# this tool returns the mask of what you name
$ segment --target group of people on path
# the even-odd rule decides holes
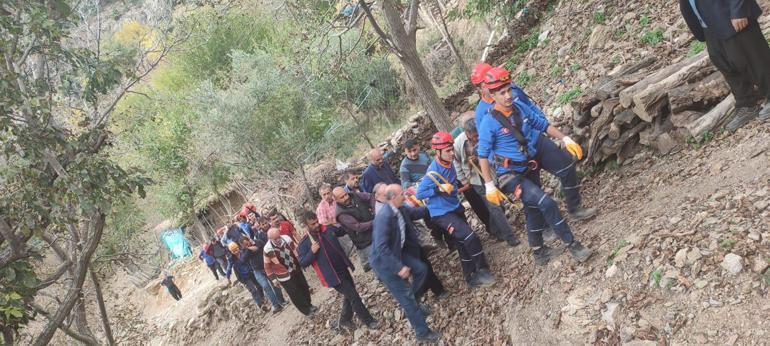
[[[352,273],[356,267],[350,258],[354,251],[364,272],[371,272],[401,306],[419,341],[436,341],[442,335],[431,329],[425,320],[432,310],[423,298],[430,290],[438,301],[446,300],[450,293],[434,271],[428,256],[435,248],[421,240],[418,219],[428,228],[436,246],[457,252],[463,279],[472,290],[491,285],[496,281],[479,237],[469,225],[460,195],[466,200],[491,237],[512,247],[521,244],[505,214],[506,205],[520,199],[525,217],[527,241],[536,265],[544,265],[563,251],[546,245],[547,233],[560,240],[573,258],[582,263],[593,253],[577,239],[569,222],[594,217],[596,209],[583,207],[575,163],[583,157],[581,146],[550,123],[542,111],[524,91],[513,83],[508,70],[482,63],[474,66],[470,79],[481,98],[473,115],[462,119],[459,134],[436,132],[431,139],[432,158],[413,139],[404,144],[404,157],[396,175],[380,149],[372,149],[368,155],[369,164],[360,176],[347,172],[342,186],[322,185],[319,189],[321,200],[314,212],[306,210],[301,219],[305,232],[299,239],[293,225],[276,212],[262,218],[248,203],[232,224],[222,229],[202,249],[199,256],[211,270],[216,280],[222,275],[229,280],[232,271],[252,295],[257,305],[262,306],[266,295],[276,313],[285,306],[282,289],[301,313],[311,318],[317,309],[311,303],[309,287],[302,268],[312,267],[322,285],[338,292],[343,298],[337,327],[341,330],[356,328],[353,315],[370,330],[380,326],[358,293]],[[697,38],[706,41],[715,64],[725,75],[736,97],[738,111],[729,128],[740,127],[753,117],[767,118],[770,107],[766,102],[761,110],[756,105],[761,96],[768,97],[770,51],[755,22],[761,12],[753,0],[708,2],[696,0],[681,0],[680,4],[688,24]],[[569,221],[556,201],[542,189],[540,171],[547,171],[560,181]],[[758,48],[749,54],[741,51],[755,44]]]

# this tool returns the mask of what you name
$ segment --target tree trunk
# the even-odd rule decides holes
[[[402,64],[415,88],[416,93],[420,99],[427,114],[439,131],[450,131],[452,127],[448,114],[443,104],[430,80],[423,64],[417,52],[416,47],[415,35],[416,31],[415,27],[405,28],[401,18],[401,14],[396,8],[393,0],[382,0],[382,9],[393,43],[398,51],[398,57]],[[410,15],[416,15],[416,13],[410,13]]]
[[[88,325],[88,322],[86,314],[84,293],[82,288],[81,288],[77,303],[73,309],[72,313],[74,318],[73,319],[75,329],[79,334],[88,336],[93,337],[93,334]]]
[[[49,343],[57,329],[73,309],[80,295],[92,257],[101,238],[105,224],[105,214],[98,212],[93,215],[88,223],[92,231],[85,234],[91,234],[91,237],[86,237],[85,244],[81,253],[75,262],[74,276],[62,303],[34,341],[33,346],[43,346]]]
[[[91,269],[89,270],[91,279],[94,286],[97,304],[98,306],[105,335],[107,339],[109,345],[115,345],[115,341],[112,332],[107,312],[102,293],[101,285],[95,272]]]

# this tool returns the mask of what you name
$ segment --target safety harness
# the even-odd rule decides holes
[[[513,119],[514,124],[499,111],[492,107],[489,112],[514,138],[519,144],[519,151],[523,153],[527,159],[526,161],[515,161],[509,158],[495,154],[494,156],[495,162],[505,168],[516,167],[525,167],[525,171],[520,174],[525,174],[539,168],[539,164],[530,154],[528,148],[528,141],[521,131],[523,121],[519,113],[515,108],[511,116]]]

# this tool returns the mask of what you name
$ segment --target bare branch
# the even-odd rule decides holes
[[[52,274],[33,289],[38,290],[43,289],[51,285],[56,282],[67,272],[68,272],[72,264],[72,261],[66,261]]]
[[[405,30],[408,36],[413,40],[415,36],[418,29],[417,23],[417,19],[419,10],[419,0],[412,0],[409,7],[407,20],[405,26]]]
[[[61,330],[67,335],[78,341],[82,342],[88,345],[99,345],[98,341],[89,336],[83,335],[76,332],[72,330],[68,327],[62,324],[57,327]],[[33,302],[29,305],[39,314],[47,318],[50,323],[51,319],[50,313],[46,311],[40,306]]]
[[[399,58],[402,58],[403,56],[397,47],[392,41],[389,36],[382,29],[377,22],[372,13],[367,3],[363,0],[359,0],[359,4],[369,20],[373,28],[378,35],[381,39]]]

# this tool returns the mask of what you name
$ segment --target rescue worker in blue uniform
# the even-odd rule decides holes
[[[549,123],[543,115],[513,95],[509,71],[500,67],[489,69],[485,78],[485,86],[495,103],[481,122],[478,148],[479,162],[485,184],[486,199],[497,205],[504,199],[503,193],[519,198],[524,203],[529,245],[532,249],[536,264],[543,265],[557,253],[545,245],[542,232],[549,227],[565,243],[575,259],[581,262],[587,260],[592,252],[575,239],[569,225],[562,215],[556,202],[541,189],[540,167],[560,178],[567,205],[568,211],[573,219],[586,219],[595,215],[595,210],[581,207],[578,178],[574,162],[569,154],[579,159],[583,158],[580,146]],[[543,134],[564,142],[568,153],[560,149]],[[492,177],[493,166],[489,160],[493,162],[500,190],[496,187]]]
[[[453,163],[454,159],[454,149],[451,134],[444,132],[437,132],[432,139],[432,149],[437,150],[437,156],[428,168],[426,174],[419,184],[416,193],[418,199],[428,199],[426,204],[432,220],[449,234],[455,242],[466,282],[473,288],[492,285],[494,283],[494,279],[489,271],[489,267],[482,248],[480,240],[468,225],[463,208],[458,197],[459,184]]]

